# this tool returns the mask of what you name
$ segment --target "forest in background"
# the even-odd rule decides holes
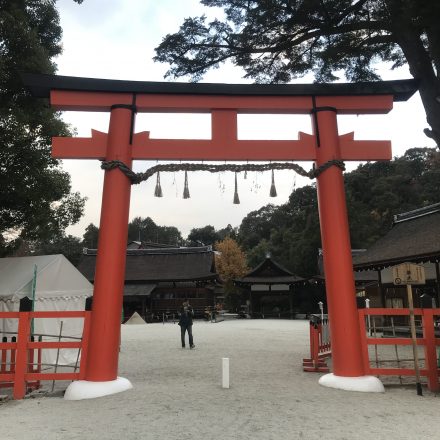
[[[227,226],[218,230],[209,225],[199,228],[193,228],[186,239],[182,237],[181,232],[174,226],[159,226],[150,218],[135,217],[129,224],[127,242],[136,241],[157,243],[179,246],[191,246],[212,245],[229,237],[237,241],[247,258],[247,264],[250,269],[260,263],[269,252],[275,260],[296,274],[305,277],[314,276],[317,272],[317,262],[318,250],[321,246],[316,192],[315,183],[294,190],[286,203],[279,206],[269,204],[249,213],[238,227]],[[352,248],[367,248],[390,229],[394,215],[435,203],[440,202],[440,153],[434,148],[411,148],[404,155],[387,162],[379,162],[360,164],[355,170],[344,174]],[[70,236],[55,236],[52,240],[48,240],[23,243],[15,255],[43,254],[62,253],[76,265],[79,261],[83,247],[97,248],[99,228],[90,223],[82,238]]]

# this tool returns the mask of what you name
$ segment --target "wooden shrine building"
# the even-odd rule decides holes
[[[378,276],[378,288],[377,295],[371,298],[371,307],[388,307],[399,308],[408,306],[405,286],[394,286],[392,276],[392,266],[405,262],[410,262],[423,265],[425,269],[426,285],[413,286],[415,307],[429,306],[433,298],[438,308],[440,301],[440,271],[439,267],[440,255],[440,202],[426,207],[395,215],[392,227],[389,232],[375,243],[365,252],[356,255],[353,259],[354,269],[358,272],[375,270]]]
[[[163,314],[172,315],[179,311],[183,302],[188,300],[193,307],[197,316],[202,316],[205,308],[214,305],[215,297],[215,288],[218,284],[215,269],[214,253],[210,246],[189,248],[155,248],[143,249],[133,243],[127,251],[123,303],[123,311],[125,318],[129,318],[134,312],[138,312],[145,320],[162,319]],[[85,249],[83,256],[78,266],[79,271],[90,281],[94,281],[97,250],[93,249]]]
[[[294,314],[294,294],[295,286],[299,286],[304,284],[307,280],[295,275],[276,262],[268,255],[264,261],[243,277],[233,281],[235,285],[243,288],[249,315],[254,318],[267,317],[276,317],[293,318]]]

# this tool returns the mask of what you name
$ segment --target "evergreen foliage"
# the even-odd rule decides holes
[[[177,33],[166,35],[156,50],[156,61],[170,63],[170,68],[166,76],[177,77],[188,76],[195,81],[199,81],[209,69],[218,67],[228,59],[245,70],[245,77],[260,82],[285,83],[309,73],[313,73],[317,81],[335,81],[343,74],[348,81],[370,81],[380,79],[375,69],[378,62],[389,62],[392,68],[408,64],[411,74],[420,81],[420,93],[430,127],[424,132],[440,146],[440,28],[437,23],[440,16],[440,3],[436,0],[258,0],[201,0],[202,5],[223,10],[223,18],[208,21],[206,16],[186,18]]]
[[[70,176],[59,167],[59,162],[50,156],[51,136],[66,136],[70,134],[68,128],[62,121],[59,114],[51,109],[47,101],[35,99],[25,90],[20,78],[20,72],[55,73],[56,69],[53,58],[61,53],[61,30],[54,0],[35,1],[25,0],[0,0],[0,201],[0,254],[5,255],[18,248],[24,240],[29,241],[49,239],[62,237],[66,227],[77,222],[82,215],[85,200],[77,193],[71,193]]]
[[[211,224],[201,228],[192,228],[187,238],[187,246],[194,246],[209,245],[213,246],[216,242],[221,241],[228,237],[236,240],[237,234],[237,228],[233,228],[229,223],[224,229],[216,230]]]
[[[392,224],[393,215],[440,202],[440,154],[435,149],[425,148],[414,148],[406,151],[404,155],[389,162],[379,162],[362,164],[355,170],[345,174],[345,182],[352,248],[367,248],[388,231]],[[251,212],[243,219],[239,229],[238,240],[247,254],[249,267],[254,267],[261,262],[267,252],[270,252],[274,259],[296,274],[305,277],[315,275],[318,271],[317,264],[318,250],[321,246],[316,189],[313,184],[294,190],[287,203],[278,207],[269,204],[257,211]]]
[[[128,242],[134,241],[149,242],[178,246],[182,244],[182,237],[180,232],[175,226],[158,226],[150,217],[144,218],[140,217],[136,217],[128,224]]]

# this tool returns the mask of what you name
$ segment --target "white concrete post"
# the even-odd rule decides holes
[[[367,333],[371,335],[371,319],[370,315],[367,315],[368,330]],[[370,307],[370,299],[366,298],[365,300],[366,308],[369,309]]]
[[[321,325],[323,325],[323,321],[324,319],[323,314],[324,316],[323,309],[323,302],[319,301],[318,303],[321,314]]]
[[[222,358],[222,388],[229,388],[229,358]]]

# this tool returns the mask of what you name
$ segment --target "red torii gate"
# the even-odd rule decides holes
[[[95,159],[122,162],[130,168],[133,160],[273,161],[314,161],[317,168],[332,160],[354,161],[391,160],[391,145],[390,141],[355,141],[353,133],[338,135],[337,114],[380,114],[390,112],[394,101],[406,101],[417,89],[416,81],[408,80],[368,83],[288,85],[249,85],[164,83],[109,80],[45,75],[25,74],[22,79],[36,97],[50,97],[51,105],[59,110],[82,111],[110,111],[109,134],[92,130],[92,138],[53,138],[53,157],[65,159]],[[86,380],[72,383],[65,395],[72,399],[96,397],[121,391],[132,387],[128,380],[117,377],[120,322],[125,274],[126,245],[131,183],[119,168],[105,171],[88,359]],[[330,314],[333,373],[322,377],[319,382],[325,386],[362,391],[383,391],[383,386],[377,378],[365,375],[362,358],[346,204],[342,170],[332,165],[317,177],[317,186],[328,308]],[[148,132],[133,133],[136,112],[210,112],[212,117],[212,139],[206,140],[150,139]],[[312,114],[313,136],[300,132],[298,140],[237,140],[237,117],[237,113]]]

